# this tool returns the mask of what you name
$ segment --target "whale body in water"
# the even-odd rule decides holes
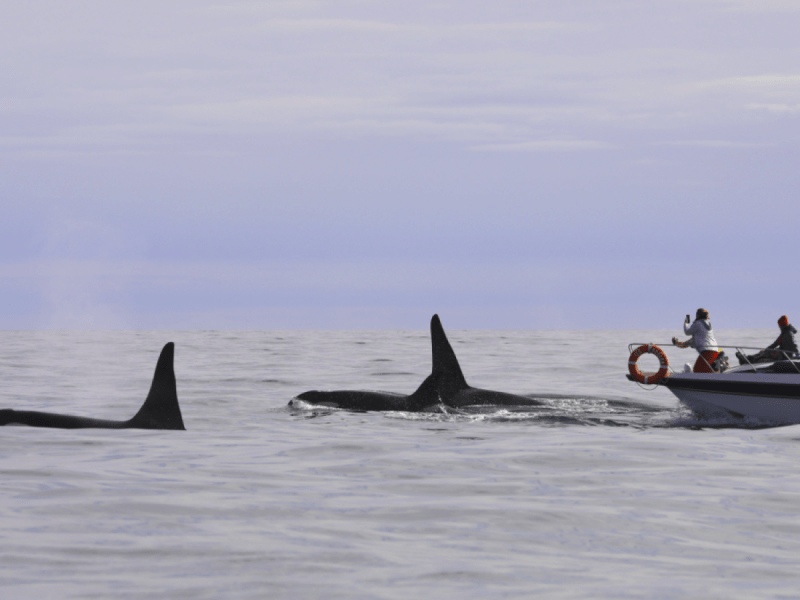
[[[432,371],[415,392],[407,396],[395,393],[351,390],[329,391],[310,391],[302,393],[288,403],[293,406],[298,405],[296,399],[312,405],[358,411],[396,411],[419,412],[433,409],[441,405],[453,408],[483,405],[510,406],[522,406],[541,405],[540,401],[528,397],[471,387],[467,384],[456,356],[447,338],[438,315],[434,315],[430,322],[432,357]]]
[[[300,400],[306,403],[318,406],[360,411],[395,411],[418,412],[431,409],[439,403],[436,385],[436,379],[432,376],[428,376],[416,391],[408,395],[390,392],[351,390],[327,391],[310,391],[302,393],[290,401],[290,405],[297,406],[296,400]]]
[[[0,425],[17,424],[38,427],[71,429],[86,428],[127,429],[129,428],[173,430],[185,430],[178,401],[173,364],[174,360],[174,345],[171,341],[165,345],[158,360],[150,390],[145,402],[135,416],[126,421],[116,421],[36,411],[19,411],[11,409],[0,409]]]

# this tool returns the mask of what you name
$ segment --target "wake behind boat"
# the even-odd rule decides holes
[[[727,368],[724,361],[708,365],[710,372],[691,372],[688,367],[684,372],[677,372],[672,369],[662,348],[654,344],[631,344],[628,379],[643,384],[653,384],[666,387],[687,407],[697,416],[703,418],[725,415],[741,418],[750,417],[776,424],[800,424],[800,361],[791,359],[787,352],[779,352],[783,359],[756,363],[748,361],[736,367]],[[657,373],[642,373],[638,367],[638,359],[645,354],[652,354],[659,358],[660,368]],[[743,347],[719,346],[723,352],[727,349],[733,355],[744,355],[743,351],[754,349]]]

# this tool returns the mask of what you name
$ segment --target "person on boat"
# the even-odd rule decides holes
[[[696,312],[696,317],[694,322],[690,324],[690,318],[688,314],[684,323],[684,333],[693,337],[684,342],[679,342],[677,338],[673,338],[673,344],[679,347],[693,347],[698,351],[699,355],[693,369],[694,373],[715,373],[713,366],[720,354],[709,317],[709,313],[706,309],[700,308]]]
[[[735,354],[739,360],[740,364],[755,363],[799,358],[798,348],[795,336],[797,329],[789,323],[787,315],[783,315],[778,320],[778,324],[780,328],[780,334],[777,339],[763,350],[753,355],[744,356],[740,351]]]

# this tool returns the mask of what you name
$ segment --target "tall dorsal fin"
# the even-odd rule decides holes
[[[174,343],[169,342],[163,348],[157,363],[150,391],[144,403],[138,412],[128,423],[128,427],[151,429],[185,430],[177,396],[176,382],[173,365],[174,357]]]
[[[461,390],[469,387],[464,377],[456,356],[445,334],[439,317],[435,314],[432,318],[430,326],[431,332],[433,367],[432,372],[438,379],[438,386],[440,398],[444,401],[451,396]]]

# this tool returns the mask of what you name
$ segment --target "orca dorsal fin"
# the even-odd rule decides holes
[[[172,430],[185,430],[177,396],[176,382],[173,365],[174,357],[174,343],[170,342],[163,347],[157,363],[153,379],[149,393],[144,403],[138,412],[126,425],[133,428]]]
[[[430,326],[431,331],[432,353],[433,364],[432,375],[437,376],[439,393],[443,400],[453,395],[459,391],[469,387],[464,377],[457,358],[446,336],[439,317],[436,313],[432,318]]]
[[[416,391],[407,397],[407,410],[420,410],[426,407],[435,405],[440,403],[438,384],[439,377],[435,374],[431,374],[423,381]]]

